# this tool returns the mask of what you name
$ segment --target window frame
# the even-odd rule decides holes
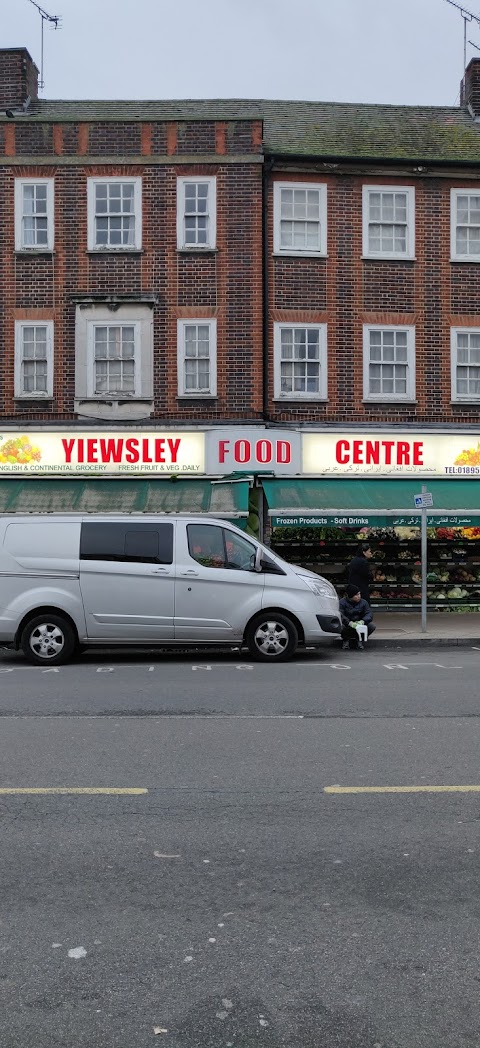
[[[15,244],[15,251],[30,254],[45,254],[53,251],[55,238],[54,207],[54,178],[38,177],[16,177],[14,188]],[[47,235],[47,245],[24,245],[23,240],[23,188],[29,185],[46,185],[47,189],[46,199]]]
[[[217,204],[217,176],[191,176],[177,176],[176,194],[177,208],[177,251],[200,252],[216,250]],[[208,186],[208,215],[209,221],[207,226],[208,238],[206,244],[186,244],[185,239],[185,188],[187,184],[197,184],[205,182]]]
[[[326,402],[328,398],[328,323],[306,323],[299,321],[285,322],[274,322],[274,401],[303,401]],[[319,362],[320,366],[319,381],[319,393],[299,392],[292,391],[287,393],[281,391],[281,333],[283,329],[294,329],[301,328],[308,330],[319,330]]]
[[[477,256],[458,254],[456,249],[457,219],[457,200],[460,195],[473,196],[480,196],[480,189],[477,191],[471,186],[467,188],[451,188],[450,193],[450,262],[464,262],[474,264],[480,263],[480,248]]]
[[[142,176],[132,176],[87,176],[87,250],[97,253],[124,253],[140,251],[142,247]],[[134,187],[134,243],[127,245],[98,245],[95,241],[95,221],[96,209],[95,187],[99,184],[120,184],[131,183]]]
[[[460,327],[456,326],[451,328],[451,399],[452,403],[469,403],[476,404],[480,403],[480,392],[477,396],[470,394],[462,394],[457,392],[458,349],[457,338],[458,334],[478,334],[480,337],[480,327]],[[478,365],[465,365],[465,367],[472,366]]]
[[[363,401],[373,403],[415,403],[416,391],[416,363],[415,340],[415,326],[399,324],[363,324]],[[394,393],[390,394],[384,392],[376,393],[370,393],[369,389],[370,343],[370,332],[375,330],[380,331],[401,331],[407,333],[407,389],[405,394]]]
[[[362,189],[362,257],[368,259],[391,260],[415,260],[415,187],[402,185],[387,185],[363,184]],[[406,245],[406,252],[391,251],[371,251],[369,244],[369,214],[370,196],[371,192],[400,192],[406,194],[407,200]],[[386,223],[378,223],[381,225]]]
[[[14,398],[20,400],[48,400],[53,398],[54,376],[54,320],[38,320],[15,320],[15,351],[14,374]],[[46,351],[47,373],[47,390],[30,392],[22,390],[22,366],[25,360],[23,352],[24,348],[23,332],[26,327],[46,327]]]
[[[214,399],[217,395],[217,322],[215,318],[179,318],[177,322],[177,377],[178,397],[184,399]],[[210,386],[209,392],[186,390],[184,365],[185,361],[185,328],[192,325],[201,325],[208,326],[210,330],[209,340]]]
[[[274,255],[321,258],[327,257],[328,232],[327,225],[327,183],[306,181],[296,182],[283,181],[274,181],[273,194],[273,247]],[[315,249],[288,247],[281,246],[281,193],[282,189],[301,190],[317,190],[319,195],[320,247]]]
[[[141,361],[141,320],[126,320],[116,318],[114,313],[109,319],[87,320],[87,398],[94,400],[124,400],[137,399],[141,397],[142,374]],[[95,391],[96,382],[95,331],[97,327],[132,327],[134,331],[134,373],[135,387],[133,391]]]

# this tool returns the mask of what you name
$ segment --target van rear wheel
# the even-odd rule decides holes
[[[67,619],[60,615],[49,613],[33,617],[29,620],[23,630],[21,638],[21,647],[26,658],[32,663],[38,665],[56,665],[65,663],[71,659],[75,651],[76,645],[76,638],[72,627]]]
[[[285,661],[294,655],[298,646],[298,634],[295,624],[285,615],[269,611],[257,616],[250,624],[246,633],[246,642],[251,656],[259,661],[274,662]]]

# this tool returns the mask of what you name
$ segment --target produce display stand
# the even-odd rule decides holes
[[[346,581],[346,567],[354,555],[358,542],[368,540],[374,553],[370,564],[372,572],[371,603],[373,607],[394,610],[421,610],[421,556],[420,527],[411,527],[347,528],[318,527],[308,528],[272,528],[270,547],[286,560],[303,566],[327,577],[342,594]],[[480,527],[440,527],[428,527],[427,589],[429,609],[467,612],[480,610]]]

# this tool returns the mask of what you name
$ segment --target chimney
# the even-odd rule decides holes
[[[38,70],[26,48],[15,48],[13,49],[0,49],[0,110],[8,108],[12,109],[21,108],[28,98],[35,101],[38,97]]]
[[[461,106],[466,107],[470,107],[475,117],[480,116],[480,58],[473,57],[466,68],[463,80],[461,84],[460,99]]]

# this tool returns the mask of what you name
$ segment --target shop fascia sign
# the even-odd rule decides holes
[[[0,475],[17,474],[42,476],[55,475],[145,475],[228,475],[234,473],[273,473],[277,475],[298,474],[301,470],[301,436],[299,432],[270,430],[260,427],[233,427],[228,429],[203,431],[117,430],[39,430],[7,429],[0,433]]]
[[[416,527],[420,528],[421,519],[419,514],[392,515],[356,514],[341,513],[335,514],[296,515],[287,513],[270,517],[271,525],[275,528],[290,527],[294,528],[337,527],[353,527],[359,529],[366,527],[375,528]],[[480,517],[443,515],[427,516],[427,526],[433,528],[478,526]]]
[[[397,476],[480,477],[480,432],[441,434],[416,432],[364,433],[337,432],[304,432],[302,436],[302,471],[304,475],[341,476]]]
[[[0,433],[0,475],[13,474],[26,474],[39,476],[80,474],[95,475],[203,474],[205,470],[205,435],[201,432],[175,431],[170,432],[150,431],[128,431],[71,431],[65,430],[51,431],[11,430]]]
[[[266,429],[261,427],[246,428],[242,427],[211,431],[206,434],[206,454],[207,472],[212,475],[219,474],[231,474],[236,472],[273,473],[278,476],[298,475],[301,471],[301,433],[289,430]]]

